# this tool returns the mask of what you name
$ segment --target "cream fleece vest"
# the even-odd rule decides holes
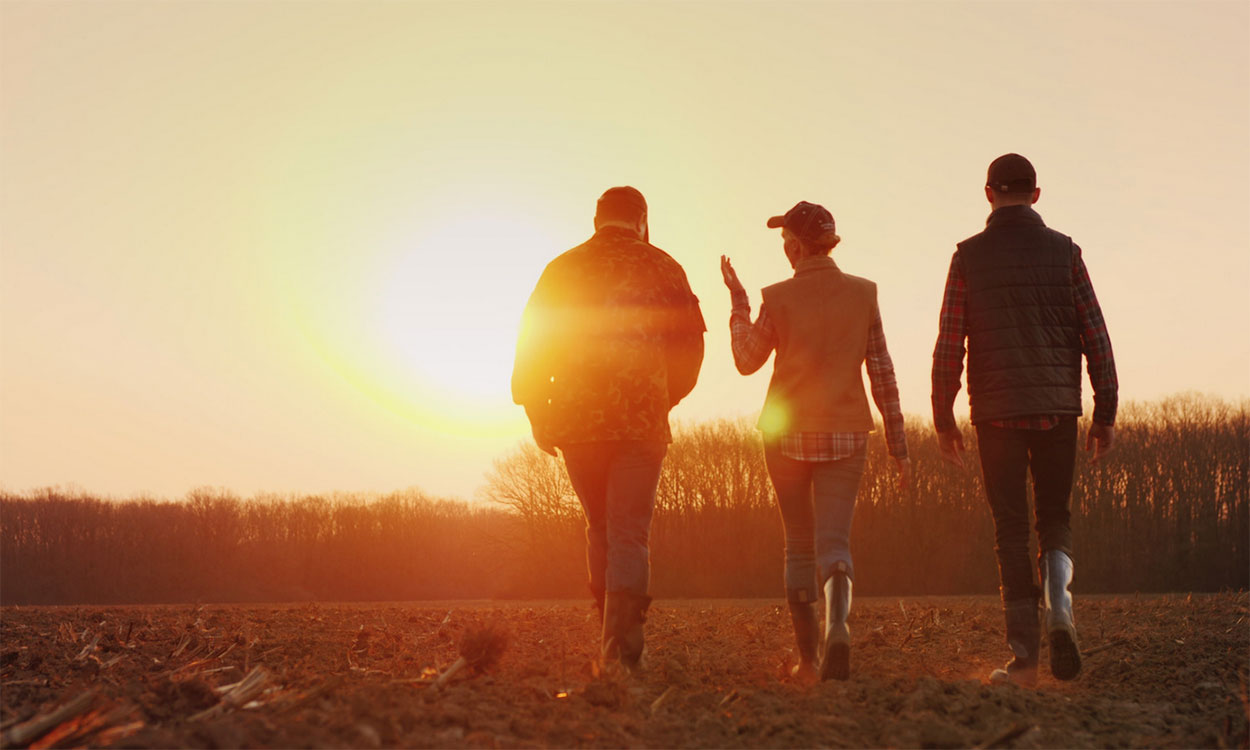
[[[877,304],[875,282],[842,273],[828,256],[805,257],[797,264],[794,277],[762,289],[763,303],[777,331],[778,341],[774,372],[757,428],[770,436],[799,432],[871,432],[874,426],[862,379],[870,327]]]

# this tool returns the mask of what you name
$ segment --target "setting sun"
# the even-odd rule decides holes
[[[1079,239],[1112,331],[1126,399],[1154,399],[1188,389],[1236,398],[1250,392],[1245,288],[1250,281],[1250,244],[1244,206],[1250,158],[1245,4],[986,5],[982,4],[734,3],[54,3],[3,3],[3,180],[0,482],[13,490],[68,483],[108,493],[180,494],[200,485],[279,491],[422,487],[439,494],[473,497],[494,460],[528,440],[529,425],[509,396],[509,378],[522,307],[547,262],[590,237],[596,196],[611,185],[635,185],[647,196],[652,241],[683,265],[708,325],[706,359],[697,387],[673,412],[676,421],[757,416],[769,375],[738,376],[732,365],[718,257],[729,254],[757,308],[759,289],[790,275],[777,235],[763,220],[806,198],[830,207],[844,241],[834,255],[842,269],[877,281],[904,412],[928,420],[928,377],[942,284],[952,250],[986,218],[980,186],[988,159],[1010,150],[1027,154],[1038,167],[1042,216]],[[1187,341],[1186,358],[1169,355],[1159,340]],[[1030,60],[1026,74],[984,60]]]
[[[323,338],[325,357],[355,385],[385,407],[419,424],[460,436],[495,436],[515,429],[516,412],[508,396],[508,381],[520,315],[533,280],[541,269],[534,263],[555,245],[550,234],[521,217],[510,217],[482,206],[467,206],[441,220],[435,217],[414,226],[395,226],[388,246],[379,249],[361,292],[362,326],[352,333],[331,325],[315,333]]]

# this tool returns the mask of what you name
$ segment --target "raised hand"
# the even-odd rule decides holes
[[[722,254],[721,259],[721,269],[724,282],[731,293],[745,290],[737,276],[728,257]]]

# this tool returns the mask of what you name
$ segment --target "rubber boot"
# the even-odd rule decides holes
[[[623,597],[619,594],[614,592],[605,594],[602,622],[601,659],[605,662],[614,662],[619,660],[620,648],[619,623],[622,618]]]
[[[993,670],[990,675],[990,680],[995,682],[1018,684],[1025,687],[1034,687],[1037,681],[1038,661],[1040,646],[1040,627],[1038,617],[1038,603],[1036,599],[1024,599],[1004,603],[1003,607],[1006,626],[1006,642],[1013,654],[1013,659],[1001,668]]]
[[[787,598],[794,628],[799,659],[799,663],[791,669],[791,676],[799,679],[815,680],[818,675],[817,658],[819,647],[819,630],[815,612],[811,601],[812,596],[810,591],[805,589],[787,589]]]
[[[823,656],[820,667],[820,680],[834,679],[844,680],[849,678],[850,652],[850,635],[847,623],[852,600],[852,583],[846,562],[839,562],[824,585],[826,601],[826,618]]]
[[[1051,675],[1060,680],[1072,680],[1080,673],[1081,661],[1074,619],[1072,596],[1069,589],[1073,576],[1073,560],[1068,554],[1060,550],[1048,550],[1041,556],[1044,604],[1043,622],[1049,649]]]
[[[605,597],[605,591],[590,588],[594,602],[594,606],[597,611],[600,627],[602,628],[604,621]]]
[[[607,592],[605,599],[602,655],[605,662],[618,661],[633,673],[641,668],[641,659],[645,645],[643,626],[651,597],[622,591],[620,592]]]

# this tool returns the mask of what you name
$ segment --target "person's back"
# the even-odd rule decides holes
[[[873,430],[873,421],[862,381],[862,364],[867,356],[869,334],[877,305],[876,283],[842,272],[830,257],[818,255],[800,259],[795,276],[763,288],[762,297],[777,331],[776,362],[759,425],[765,433],[804,432],[867,432]]]
[[[666,253],[621,227],[601,227],[591,239],[559,256],[548,265],[531,302],[527,335],[546,343],[514,376],[514,395],[519,403],[548,400],[548,437],[554,445],[612,440],[671,440],[666,414],[693,386],[697,370],[670,365],[674,339],[691,332],[691,309],[698,310],[680,265]]]
[[[1073,542],[1070,517],[1078,418],[1082,412],[1080,363],[1086,356],[1096,405],[1085,448],[1098,444],[1095,462],[1113,445],[1118,386],[1110,341],[1079,247],[1067,236],[1048,228],[1032,207],[1040,197],[1033,166],[1019,154],[1005,154],[990,163],[984,190],[992,209],[985,230],[959,243],[952,259],[944,293],[932,373],[932,411],[943,458],[962,467],[963,439],[952,410],[967,352],[970,416],[977,433],[984,487],[993,518],[1007,640],[1014,658],[990,675],[993,680],[1032,685],[1036,682],[1041,634],[1038,613],[1040,599],[1053,676],[1067,681],[1081,671],[1070,587],[1073,575]],[[1033,478],[1033,514],[1038,536],[1040,583],[1029,558],[1030,520],[1027,477]]]
[[[539,279],[524,314],[512,380],[513,399],[525,407],[537,446],[554,456],[558,447],[586,517],[588,584],[602,615],[604,658],[618,658],[631,669],[639,666],[643,650],[643,624],[650,601],[649,532],[661,466],[670,438],[668,411],[693,389],[702,363],[704,322],[680,264],[648,242],[646,201],[637,189],[611,188],[598,200],[593,238],[553,259]]]
[[[1072,270],[1077,251],[1070,237],[1045,226],[1040,216],[1028,205],[1013,205],[995,209],[985,230],[957,245],[967,291],[968,382],[973,423],[1037,414],[1078,416],[1081,412],[1081,356],[1080,323],[1075,303]]]
[[[866,460],[868,435],[874,428],[862,377],[866,368],[874,399],[884,418],[887,447],[899,470],[901,490],[907,486],[910,463],[892,361],[888,353],[874,282],[843,273],[830,255],[840,241],[832,214],[821,205],[801,201],[783,215],[770,218],[766,226],[782,229],[782,249],[795,275],[763,289],[759,318],[752,324],[748,297],[728,257],[722,256],[721,271],[731,297],[731,344],[736,367],[744,376],[757,371],[776,350],[774,370],[757,427],[762,431],[765,463],[777,497],[785,538],[785,587],[800,658],[791,674],[802,679],[848,679],[850,671],[850,632],[848,623],[854,574],[850,543],[851,521]],[[823,648],[813,606],[822,588],[826,607]]]

